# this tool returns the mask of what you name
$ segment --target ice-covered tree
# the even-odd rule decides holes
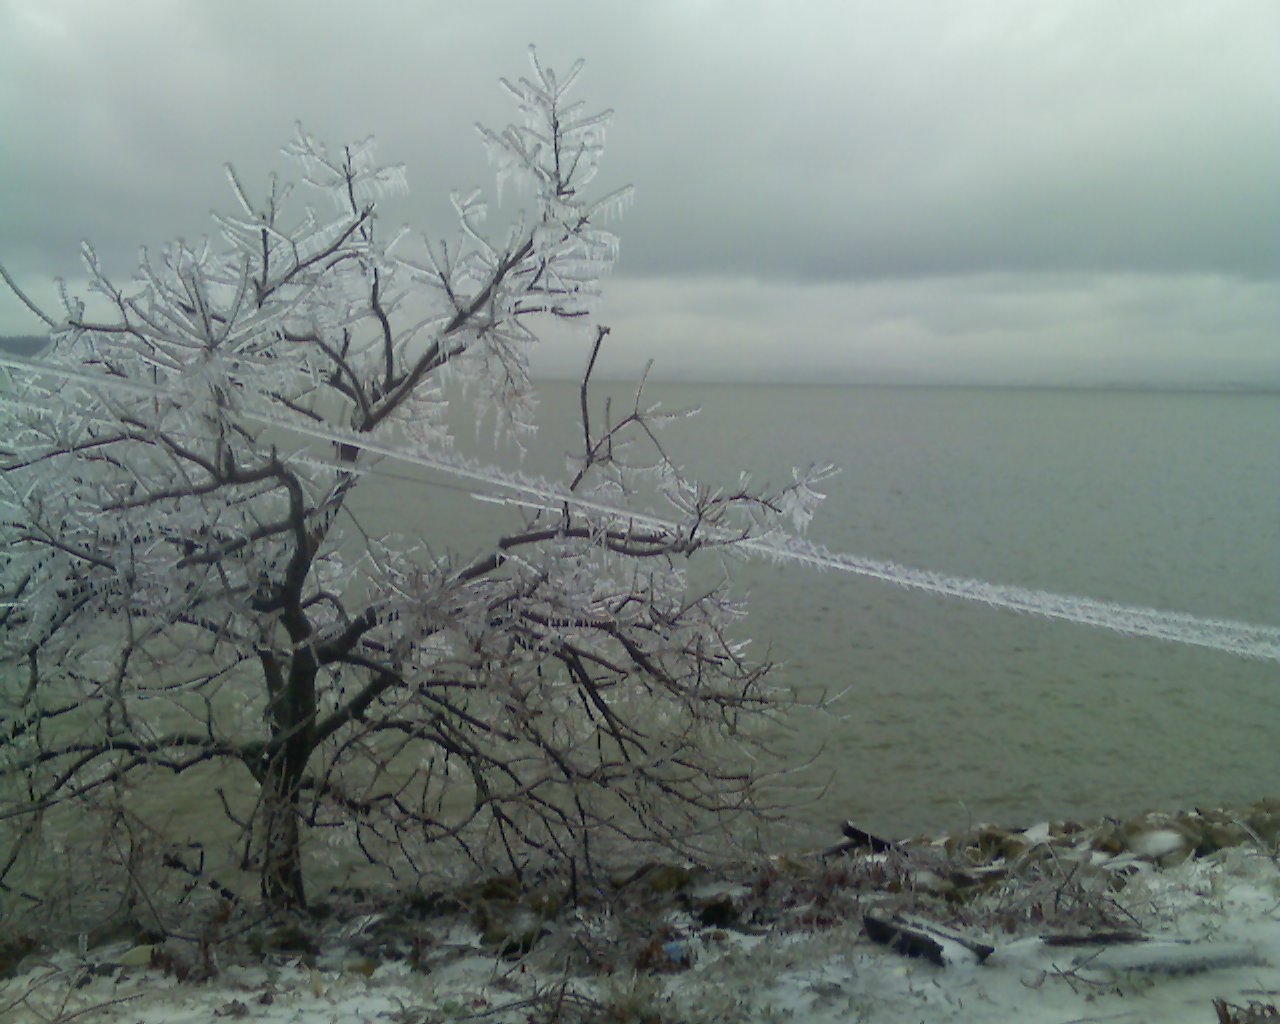
[[[295,185],[273,180],[260,200],[229,170],[237,210],[216,217],[219,239],[143,255],[138,281],[119,288],[85,247],[86,273],[111,313],[90,318],[82,301],[67,295],[40,371],[18,370],[0,395],[0,581],[3,587],[0,711],[0,884],[16,886],[33,849],[89,820],[136,879],[141,862],[199,875],[197,855],[161,826],[163,799],[146,797],[181,776],[205,780],[183,789],[235,824],[239,865],[256,874],[270,906],[302,906],[306,843],[325,836],[379,864],[422,870],[433,849],[450,842],[478,862],[565,859],[579,864],[611,836],[681,845],[718,813],[750,807],[752,777],[739,753],[751,719],[776,707],[764,674],[729,633],[741,610],[730,598],[726,558],[742,541],[805,522],[817,499],[804,475],[780,490],[712,489],[690,480],[660,446],[655,413],[640,403],[607,417],[591,391],[591,371],[607,331],[589,318],[618,244],[604,225],[628,192],[592,193],[608,117],[565,99],[581,65],[560,78],[534,59],[531,78],[506,83],[523,121],[500,132],[480,129],[503,184],[525,206],[496,237],[485,234],[478,195],[454,198],[461,229],[451,242],[381,235],[377,199],[406,188],[402,169],[377,165],[371,142],[330,150],[301,130],[285,150],[300,175]],[[564,480],[551,484],[465,463],[452,451],[444,408],[462,392],[495,411],[502,428],[527,438],[532,396],[527,359],[538,326],[555,319],[579,323],[583,346],[580,439]],[[509,499],[510,528],[464,556],[365,531],[350,503],[360,488],[387,486],[368,471],[395,457],[431,462]],[[687,576],[694,555],[710,559],[713,571]],[[430,507],[412,530],[430,537]]]

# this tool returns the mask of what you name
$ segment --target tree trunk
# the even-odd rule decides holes
[[[261,876],[261,892],[266,905],[272,910],[302,909],[307,906],[301,859],[297,780],[290,779],[284,763],[286,759],[282,757],[269,768],[268,779],[264,787],[264,812]]]
[[[301,859],[300,792],[315,741],[315,665],[309,658],[295,658],[286,678],[279,672],[274,662],[264,661],[271,698],[268,709],[273,748],[261,780],[262,801],[261,892],[267,905],[271,910],[302,909],[307,905]]]

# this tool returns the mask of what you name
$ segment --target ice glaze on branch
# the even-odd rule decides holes
[[[66,295],[45,372],[20,374],[0,405],[3,475],[0,481],[0,680],[0,815],[21,847],[35,850],[47,811],[63,802],[122,829],[130,788],[197,769],[222,771],[209,803],[239,834],[240,864],[256,872],[266,901],[278,908],[305,904],[302,839],[310,827],[372,862],[422,864],[430,843],[445,840],[479,862],[505,856],[517,871],[540,856],[585,861],[609,836],[681,845],[704,833],[708,814],[750,806],[740,715],[769,714],[774,699],[727,630],[738,615],[726,581],[691,592],[683,568],[692,557],[772,535],[791,512],[816,500],[800,490],[708,489],[687,478],[659,442],[660,413],[637,402],[618,422],[592,420],[592,377],[607,327],[583,335],[590,352],[577,398],[583,439],[565,484],[535,485],[493,466],[466,467],[451,451],[444,409],[462,384],[508,433],[530,427],[529,350],[547,318],[587,325],[618,244],[603,224],[627,202],[629,189],[593,194],[608,113],[590,114],[567,98],[581,65],[561,79],[534,59],[532,78],[507,84],[524,120],[500,132],[480,130],[499,175],[526,195],[503,238],[486,235],[476,194],[456,198],[457,239],[382,238],[378,198],[405,188],[402,170],[377,164],[371,141],[329,151],[300,128],[284,152],[301,171],[297,187],[273,179],[261,203],[228,171],[238,211],[215,217],[220,239],[144,253],[136,287],[118,288],[86,245],[85,272],[109,313],[89,318],[82,301]],[[450,467],[491,488],[550,496],[537,508],[512,501],[498,535],[457,556],[439,556],[400,536],[372,537],[350,499],[357,490],[386,486],[369,469],[388,456]],[[614,506],[642,492],[665,504],[670,518]],[[189,862],[168,849],[156,865],[188,864],[174,884],[191,891]],[[23,858],[0,862],[0,886],[13,882]],[[326,213],[298,204],[302,192],[321,197]]]

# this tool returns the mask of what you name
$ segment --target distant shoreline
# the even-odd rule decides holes
[[[1093,392],[1125,394],[1163,394],[1280,395],[1280,382],[1256,384],[1241,382],[1166,383],[1156,382],[1038,382],[914,381],[883,379],[768,379],[677,379],[654,372],[645,381],[652,386],[676,385],[694,387],[786,387],[835,389],[916,390]],[[579,384],[578,378],[559,375],[535,376],[535,384]],[[598,378],[602,384],[633,386],[637,381],[629,376],[604,374]]]
[[[1126,393],[1256,395],[1280,395],[1280,378],[1273,382],[1225,381],[1148,382],[1119,380],[1005,381],[882,378],[872,377],[862,379],[843,373],[834,373],[825,378],[807,377],[759,379],[741,378],[699,379],[678,379],[664,375],[660,366],[647,379],[655,385],[677,384],[696,386],[783,386],[837,388],[1082,391]],[[33,356],[47,344],[47,335],[0,336],[0,351],[25,356]],[[578,383],[578,377],[557,372],[543,375],[535,373],[535,384]],[[630,375],[605,373],[598,377],[602,383],[628,385],[636,384],[636,378]]]
[[[21,355],[31,355],[37,352],[46,345],[48,340],[46,336],[12,336],[8,337],[0,337],[0,351],[8,352]]]

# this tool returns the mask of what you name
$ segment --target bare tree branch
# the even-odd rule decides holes
[[[582,430],[552,508],[512,509],[502,527],[443,557],[427,549],[436,508],[412,519],[400,495],[367,468],[400,452],[427,464],[449,458],[453,438],[444,412],[459,380],[507,432],[532,425],[528,353],[541,320],[591,322],[601,283],[616,255],[616,239],[601,224],[626,195],[591,196],[607,117],[566,117],[563,83],[535,62],[534,78],[513,84],[522,123],[481,137],[530,199],[502,240],[484,235],[476,196],[455,197],[460,237],[405,254],[379,237],[377,197],[402,188],[402,171],[376,163],[369,142],[331,151],[301,130],[285,149],[300,182],[326,202],[296,207],[282,181],[257,205],[231,172],[238,213],[216,216],[220,243],[174,244],[143,260],[136,286],[117,287],[85,246],[85,274],[110,311],[95,323],[72,296],[39,377],[18,375],[0,410],[0,595],[0,884],[11,885],[64,819],[111,839],[122,867],[114,882],[87,881],[124,904],[144,876],[148,913],[178,922],[204,868],[180,851],[226,846],[214,890],[232,892],[251,877],[271,909],[306,905],[303,851],[309,829],[393,877],[430,868],[441,843],[474,862],[523,870],[561,860],[583,866],[612,838],[689,850],[709,824],[752,805],[751,718],[768,718],[778,701],[732,640],[729,578],[693,589],[685,566],[781,528],[783,518],[816,502],[803,480],[783,492],[709,488],[689,478],[658,440],[662,414],[642,405],[643,381],[626,415],[595,414],[595,372],[609,328],[595,326],[573,410]],[[396,513],[406,537],[367,532],[358,492]],[[497,465],[473,474],[504,489],[514,477]],[[156,850],[154,879],[137,868],[143,849]],[[200,815],[173,813],[176,798]]]

